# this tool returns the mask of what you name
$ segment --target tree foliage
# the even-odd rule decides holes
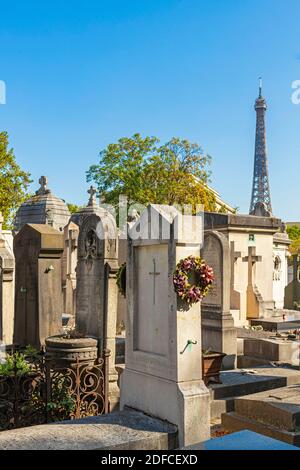
[[[27,191],[29,185],[31,181],[30,178],[30,174],[22,170],[15,160],[13,149],[9,149],[8,132],[0,132],[0,210],[4,218],[4,228],[10,228],[14,214],[17,208],[29,197]]]
[[[198,204],[203,204],[206,210],[215,210],[215,198],[212,192],[206,186],[210,174],[208,168],[210,161],[210,157],[204,153],[198,143],[191,143],[187,140],[173,137],[168,143],[161,145],[157,137],[143,137],[138,133],[129,138],[120,138],[117,143],[110,144],[100,152],[100,159],[98,164],[91,166],[87,173],[87,180],[95,183],[99,193],[104,198],[106,203],[117,206],[120,195],[126,195],[130,204],[137,203],[145,205],[152,203],[174,205],[190,204],[194,207]]]
[[[70,213],[73,214],[79,211],[79,210],[83,207],[72,203],[67,203],[67,207],[68,207]]]
[[[300,252],[300,229],[297,225],[287,226],[287,232],[289,237],[292,241],[291,246],[290,244],[289,250],[291,254],[299,254]]]
[[[291,240],[296,240],[300,239],[300,228],[296,225],[292,225],[294,226],[288,226],[287,228],[287,232]]]

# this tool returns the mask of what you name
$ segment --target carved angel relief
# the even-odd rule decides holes
[[[85,259],[88,266],[88,269],[91,269],[93,263],[93,259],[95,259],[97,255],[97,236],[94,230],[90,230],[87,234],[86,236],[85,243]]]

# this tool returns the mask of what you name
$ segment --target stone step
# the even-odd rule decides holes
[[[273,310],[273,315],[269,315],[267,314],[265,318],[255,319],[251,319],[251,325],[255,326],[259,325],[263,327],[264,330],[271,331],[281,331],[281,332],[293,330],[300,329],[300,311],[291,311],[285,310],[279,311],[275,314]]]
[[[297,341],[291,341],[286,339],[276,338],[266,338],[262,339],[248,338],[244,338],[244,355],[258,358],[263,360],[270,361],[279,361],[285,363],[289,363],[296,366],[299,366],[299,361],[300,343]]]
[[[235,432],[243,430],[249,430],[272,438],[300,447],[300,432],[291,432],[281,429],[279,429],[273,426],[261,423],[246,417],[242,416],[235,412],[230,412],[222,415],[222,427],[227,431],[231,432]]]
[[[234,409],[236,413],[247,418],[255,420],[261,423],[271,425],[290,432],[300,431],[300,385],[294,385],[292,386],[278,389],[266,392],[259,393],[245,397],[235,399],[234,404]]]
[[[276,367],[268,366],[266,367],[258,367],[249,371],[256,371],[258,374],[246,374],[240,370],[221,372],[221,376],[222,384],[216,384],[209,386],[211,398],[211,418],[220,418],[222,413],[230,412],[235,410],[235,398],[240,397],[247,396],[258,392],[278,389],[287,385],[300,383],[300,371],[281,367]]]
[[[233,411],[234,411],[234,403],[235,397],[231,397],[229,398],[218,400],[212,400],[211,403],[210,407],[211,415],[211,419],[217,418],[221,418],[222,413],[227,413]]]
[[[220,373],[222,384],[214,384],[209,387],[212,400],[218,400],[233,397],[243,396],[256,393],[262,391],[283,387],[293,384],[300,383],[300,371],[283,367],[263,366],[265,367],[257,367],[254,369],[238,369],[230,371],[224,371]]]
[[[60,422],[5,431],[0,432],[0,450],[166,450],[178,448],[177,428],[169,423],[151,417],[139,412],[127,409],[121,412],[69,421]]]
[[[237,367],[240,368],[253,368],[261,366],[265,366],[270,364],[270,361],[267,359],[259,358],[246,355],[248,356],[238,356],[237,359]]]

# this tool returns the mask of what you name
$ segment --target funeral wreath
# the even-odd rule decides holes
[[[188,303],[196,303],[202,300],[208,293],[214,280],[214,275],[213,270],[201,257],[193,256],[191,255],[179,261],[176,267],[173,277],[174,289],[180,299]]]

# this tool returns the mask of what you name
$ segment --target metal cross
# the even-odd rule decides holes
[[[161,274],[159,273],[161,272],[157,272],[156,269],[156,262],[154,258],[153,259],[153,272],[149,272],[149,274],[154,276],[153,285],[153,303],[155,306],[156,299],[155,290],[156,280],[156,276]]]

